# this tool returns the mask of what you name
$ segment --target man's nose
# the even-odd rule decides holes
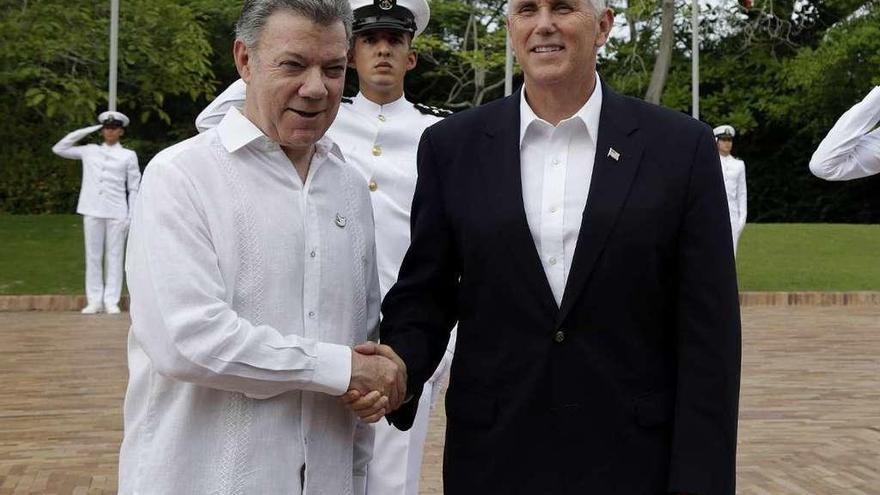
[[[304,78],[305,78],[299,91],[299,96],[310,99],[322,99],[328,95],[328,91],[324,81],[322,73],[320,68],[315,67],[310,69],[305,73]]]
[[[377,53],[381,56],[389,56],[391,53],[391,44],[386,40],[380,40],[377,44]]]
[[[556,31],[555,20],[553,13],[550,8],[540,8],[537,13],[536,18],[537,25],[536,28],[536,32],[540,34],[549,34]]]

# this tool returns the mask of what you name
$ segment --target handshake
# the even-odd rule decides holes
[[[375,423],[387,414],[402,406],[406,396],[407,373],[405,364],[389,346],[370,342],[366,342],[355,347],[352,353],[352,365],[351,378],[348,391],[340,400],[364,421],[368,423]]]

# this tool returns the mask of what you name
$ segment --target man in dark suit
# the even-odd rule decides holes
[[[614,17],[601,0],[511,0],[508,24],[511,40],[525,76],[524,89],[510,97],[445,119],[424,132],[419,151],[419,175],[412,215],[413,238],[397,282],[384,302],[380,352],[396,351],[408,369],[408,396],[415,396],[443,356],[450,329],[458,322],[458,344],[446,400],[448,421],[444,461],[446,494],[650,495],[671,493],[734,495],[736,434],[740,372],[740,322],[730,226],[720,164],[711,129],[690,117],[614,93],[595,73],[596,51],[606,42]],[[388,417],[401,430],[410,427],[417,401],[409,401]]]

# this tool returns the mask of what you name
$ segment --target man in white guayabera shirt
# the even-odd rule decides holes
[[[385,3],[372,0],[350,0],[354,16],[353,42],[349,55],[349,67],[357,69],[359,92],[354,98],[343,98],[339,113],[327,133],[340,147],[347,162],[358,172],[370,191],[376,227],[377,263],[382,297],[395,282],[403,258],[410,241],[410,211],[417,178],[416,156],[419,141],[424,129],[440,121],[451,112],[408,101],[404,92],[405,75],[416,66],[417,56],[411,42],[429,25],[430,9],[426,0],[390,0]],[[428,433],[429,417],[452,360],[455,336],[453,331],[444,357],[426,384],[418,401],[420,405],[413,427],[408,431],[401,431],[384,421],[376,423],[373,456],[368,468],[367,491],[368,495],[418,495],[424,445]],[[232,105],[241,108],[245,101],[246,85],[240,78],[222,92],[196,119],[196,127],[203,132],[217,126]]]
[[[357,390],[378,404],[374,413],[358,412],[371,422],[403,402],[406,373],[396,356],[353,352],[350,346],[365,341],[378,324],[379,292],[369,191],[324,133],[337,113],[343,88],[352,16],[348,0],[246,0],[237,27],[233,58],[248,87],[243,110],[231,109],[217,128],[164,150],[149,164],[133,218],[127,265],[132,303],[132,326],[129,339],[130,380],[125,402],[125,435],[120,456],[120,494],[363,494],[373,430],[338,398],[348,390]]]
[[[880,128],[876,128],[880,118],[880,86],[877,86],[859,103],[843,114],[821,143],[810,161],[810,170],[817,177],[831,181],[850,180],[869,176],[880,173]]]
[[[118,314],[123,278],[123,258],[126,237],[131,211],[136,199],[141,176],[136,153],[122,146],[120,142],[130,119],[120,112],[108,111],[98,115],[98,124],[74,131],[68,134],[51,148],[54,153],[64,158],[82,160],[83,178],[76,212],[83,216],[86,262],[86,288],[87,304],[81,313],[91,315],[105,311],[109,314]],[[101,130],[102,144],[76,145],[79,141],[97,130]]]

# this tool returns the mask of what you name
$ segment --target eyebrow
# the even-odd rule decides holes
[[[308,58],[296,52],[290,51],[285,51],[278,55],[278,59],[290,57],[299,62],[307,62]],[[347,56],[342,56],[322,63],[322,65],[342,64],[347,65],[348,60]]]

